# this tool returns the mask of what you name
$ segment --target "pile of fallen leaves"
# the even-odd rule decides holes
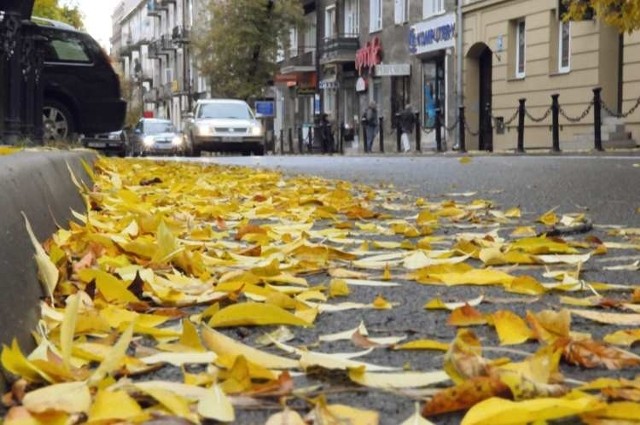
[[[635,423],[640,417],[640,379],[631,379],[640,366],[640,357],[627,349],[640,338],[640,294],[630,282],[606,283],[585,279],[590,267],[620,273],[639,270],[640,229],[599,227],[600,237],[586,233],[592,228],[584,214],[557,215],[554,210],[528,220],[518,207],[502,211],[487,200],[461,201],[475,194],[449,194],[439,199],[415,199],[386,187],[375,188],[311,177],[287,177],[278,172],[231,167],[102,159],[90,170],[92,186],[76,181],[88,208],[41,245],[31,233],[41,280],[48,296],[42,301],[40,324],[34,331],[37,348],[26,356],[16,342],[2,349],[1,362],[13,385],[2,401],[8,409],[4,424],[146,423],[153,424],[196,424],[205,421],[280,424],[355,424],[400,423],[369,403],[349,407],[340,398],[357,391],[382,392],[403,406],[417,401],[416,408],[401,412],[405,424],[426,424],[462,411],[462,424],[516,424],[570,418],[590,424]],[[410,323],[368,329],[365,322],[376,315],[401,313],[405,293],[421,294],[420,309],[408,312],[415,322],[430,324],[415,330]],[[587,381],[566,377],[586,369],[602,370],[606,375]],[[460,288],[480,288],[473,298],[454,299]],[[362,361],[364,356],[390,360],[389,365]],[[456,335],[448,340],[438,339],[443,327]],[[633,254],[602,262],[613,251]],[[585,331],[600,323],[597,338]],[[317,335],[313,327],[337,331]],[[417,368],[427,360],[439,367]],[[585,325],[580,333],[572,320]],[[340,353],[332,347],[352,347]]]

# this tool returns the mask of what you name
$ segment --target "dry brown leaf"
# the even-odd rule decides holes
[[[640,357],[632,353],[608,345],[604,343],[592,340],[575,340],[569,342],[565,345],[563,354],[566,361],[573,364],[588,368],[605,367],[610,370],[616,370],[628,367],[632,367],[640,365]]]

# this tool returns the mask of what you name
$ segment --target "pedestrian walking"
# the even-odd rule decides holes
[[[326,112],[321,115],[320,124],[321,133],[322,149],[323,153],[333,153],[334,149],[334,139],[332,129],[332,125]]]
[[[365,153],[369,153],[372,152],[373,142],[377,133],[378,129],[378,115],[377,106],[375,101],[371,101],[365,113],[366,136],[365,147]]]
[[[416,126],[416,116],[415,112],[410,104],[407,104],[404,110],[400,113],[398,126],[400,126],[401,134],[401,140],[402,148],[403,152],[409,152],[411,148],[410,143],[410,137],[413,131]]]

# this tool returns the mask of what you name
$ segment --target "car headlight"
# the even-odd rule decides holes
[[[254,136],[262,136],[262,126],[258,124],[251,126],[251,135]]]
[[[182,145],[183,141],[182,137],[178,136],[174,136],[172,140],[172,145],[174,146],[178,146]]]
[[[202,136],[206,136],[214,134],[211,127],[207,125],[198,125],[197,128],[198,134]]]
[[[145,146],[151,146],[154,144],[154,140],[153,136],[146,136],[143,138],[143,142]]]

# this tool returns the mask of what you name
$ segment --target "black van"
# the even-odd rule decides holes
[[[126,112],[126,102],[122,99],[119,79],[111,64],[109,57],[95,40],[88,34],[60,22],[35,17],[31,20],[38,25],[40,35],[45,36],[44,67],[43,73],[44,95],[43,122],[45,140],[62,139],[70,139],[79,134],[90,134],[110,132],[122,129]]]

